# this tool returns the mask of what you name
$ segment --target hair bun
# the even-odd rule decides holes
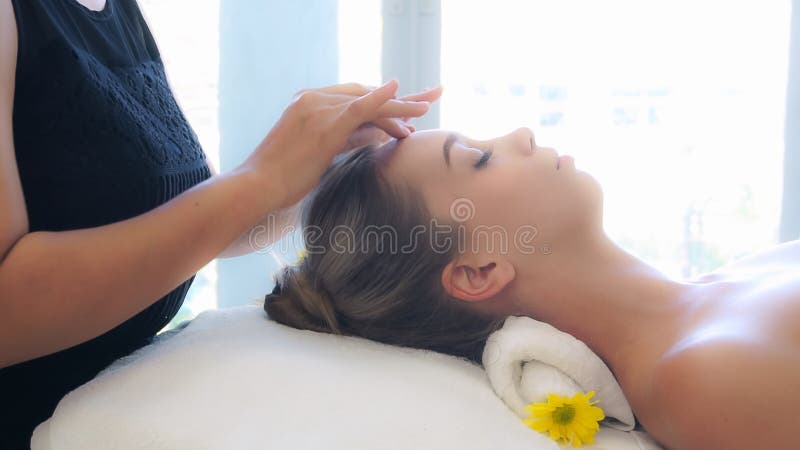
[[[320,332],[342,334],[331,298],[320,282],[310,275],[302,266],[285,266],[275,275],[275,286],[270,294],[265,295],[264,309],[270,318],[280,323],[299,329],[308,329]]]
[[[282,289],[280,281],[276,279],[274,287],[270,294],[265,295],[265,303],[267,303],[271,301],[275,298],[280,297],[282,293]]]

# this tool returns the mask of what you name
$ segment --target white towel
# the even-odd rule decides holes
[[[597,393],[591,400],[599,400],[597,406],[603,409],[606,419],[601,424],[623,431],[634,430],[635,421],[632,411],[618,383],[605,363],[580,340],[549,325],[526,316],[509,316],[502,327],[489,336],[482,357],[483,364],[495,392],[517,415],[524,419],[531,414],[524,409],[529,403],[546,401],[549,392],[562,396],[571,396],[578,392],[586,393],[593,390]]]

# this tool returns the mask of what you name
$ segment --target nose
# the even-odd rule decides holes
[[[529,155],[533,153],[537,147],[534,134],[531,128],[523,127],[515,130],[507,136],[511,143],[514,149],[518,150],[524,154]]]

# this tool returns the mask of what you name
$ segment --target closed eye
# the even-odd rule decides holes
[[[484,166],[485,166],[488,161],[491,157],[493,152],[492,150],[487,150],[489,151],[483,151],[481,158],[474,164],[475,169],[479,169]]]

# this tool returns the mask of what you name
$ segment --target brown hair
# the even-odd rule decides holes
[[[441,285],[441,272],[456,254],[458,235],[450,229],[445,240],[452,244],[443,249],[432,245],[432,217],[421,195],[409,187],[390,184],[382,169],[382,159],[374,146],[367,146],[340,155],[326,172],[315,190],[307,197],[302,210],[302,231],[307,254],[297,265],[283,267],[275,276],[275,290],[265,298],[264,308],[271,319],[294,328],[361,337],[388,344],[431,350],[462,357],[480,365],[486,338],[502,325],[504,318],[490,317],[468,308],[465,302],[451,297]],[[439,242],[445,228],[438,228]]]

